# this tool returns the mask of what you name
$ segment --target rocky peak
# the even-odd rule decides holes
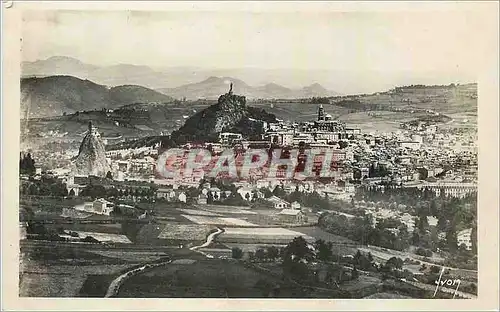
[[[181,128],[172,134],[172,138],[179,142],[195,140],[212,140],[217,139],[219,133],[226,131],[240,131],[240,126],[244,125],[241,133],[245,136],[251,136],[260,125],[255,125],[254,129],[249,129],[247,124],[252,123],[261,123],[260,128],[262,128],[262,121],[270,122],[275,121],[275,116],[247,106],[246,103],[246,97],[233,94],[232,82],[228,92],[220,96],[217,103],[201,111],[189,118]],[[248,130],[253,133],[244,133]]]
[[[77,174],[104,176],[110,169],[106,159],[104,143],[102,141],[99,133],[95,127],[93,127],[92,122],[89,120],[88,130],[80,146],[78,156],[74,159],[75,170]]]

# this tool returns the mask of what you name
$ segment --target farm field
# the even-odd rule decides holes
[[[207,225],[192,224],[186,224],[169,222],[160,225],[164,228],[158,236],[158,238],[163,239],[167,239],[180,240],[178,239],[186,240],[203,241],[213,228],[214,230],[215,227]]]
[[[315,238],[316,239],[321,239],[325,241],[334,243],[338,243],[357,244],[357,243],[347,238],[341,236],[335,235],[325,231],[319,227],[315,226],[311,226],[313,227],[294,227],[293,230],[304,234]]]
[[[90,252],[106,257],[120,259],[131,262],[147,262],[156,260],[162,257],[166,256],[166,254],[161,252],[137,251],[127,251],[105,250],[96,250]]]
[[[88,236],[90,236],[102,242],[124,243],[132,243],[127,236],[118,234],[104,233],[93,232],[75,231],[81,237],[79,238],[84,238]]]
[[[126,298],[141,297],[152,298],[150,297],[189,298],[264,298],[269,296],[270,292],[260,288],[259,284],[265,281],[280,287],[279,293],[274,293],[273,297],[285,298],[332,297],[332,293],[322,294],[312,293],[294,285],[287,284],[280,279],[244,266],[240,263],[229,260],[201,260],[190,264],[170,264],[166,266],[156,268],[133,277],[126,281],[120,289],[117,297]]]
[[[204,211],[211,212],[217,214],[240,214],[253,215],[257,214],[257,212],[247,209],[242,209],[238,207],[231,207],[229,208],[217,206],[212,207],[207,205],[202,208]]]
[[[238,226],[259,226],[241,219],[226,217],[228,218],[220,217],[209,217],[203,216],[185,215],[181,215],[185,218],[197,224],[207,225]]]
[[[310,241],[314,241],[314,238],[302,233],[283,228],[226,228],[224,233],[220,234],[215,240],[222,243],[231,243],[254,244],[287,244],[296,237],[301,236]]]
[[[271,246],[281,247],[285,247],[287,245],[285,244],[250,244],[230,243],[226,243],[223,245],[225,245],[229,248],[237,247],[241,249],[245,252],[255,252],[257,249],[264,248],[264,249]]]
[[[192,209],[176,209],[179,211],[183,213],[191,215],[206,216],[220,216],[220,214],[214,213],[209,211]]]
[[[47,249],[39,248],[32,251],[21,251],[21,256],[19,289],[21,297],[73,297],[77,296],[88,275],[103,275],[114,274],[134,264],[137,260],[132,262],[128,262],[123,259],[107,257],[90,252],[73,248],[45,248]]]
[[[20,259],[20,271],[19,288],[21,297],[102,297],[112,279],[128,268],[163,257],[168,256],[175,258],[204,259],[201,255],[187,249],[170,249],[166,252],[159,252],[152,248],[129,250],[119,249],[109,250],[92,248],[92,246],[84,246],[77,244],[56,245],[39,243],[33,246],[29,245],[21,248]]]

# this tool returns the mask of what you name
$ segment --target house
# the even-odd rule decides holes
[[[182,192],[177,196],[179,197],[177,197],[180,202],[182,202],[186,203],[187,199],[187,197],[185,193],[183,192]]]
[[[221,190],[217,187],[212,187],[208,189],[208,192],[213,200],[215,201],[219,201],[221,198]]]
[[[114,204],[102,198],[101,198],[91,202],[85,202],[84,204],[78,205],[74,207],[75,210],[104,215],[108,215],[109,217],[110,213],[114,210]]]
[[[237,192],[244,200],[250,201],[252,200],[254,195],[253,193],[253,189],[248,187],[242,187],[238,189]]]
[[[265,198],[265,194],[259,190],[258,190],[254,192],[254,198],[261,199]]]
[[[93,202],[93,212],[99,214],[107,215],[109,216],[111,212],[112,212],[114,208],[114,204],[102,198],[98,199]]]
[[[305,216],[303,212],[299,210],[291,209],[284,209],[280,211],[279,216],[280,221],[286,223],[292,223],[299,224],[304,222],[305,220]]]
[[[299,209],[299,211],[301,207],[300,203],[296,202],[298,201],[293,201],[295,202],[291,203],[291,209]]]
[[[461,231],[457,233],[457,245],[460,246],[463,244],[464,244],[467,250],[471,250],[472,248],[472,242],[471,238],[472,228],[470,228]]]
[[[74,209],[79,211],[90,212],[88,213],[93,213],[93,203],[91,202],[85,202],[85,203],[78,205],[74,206]]]
[[[159,200],[159,198],[168,199],[171,191],[172,191],[172,189],[160,188],[159,188],[156,193],[156,196]]]
[[[224,197],[227,198],[231,197],[232,193],[232,191],[228,190],[227,190],[222,193],[226,196]]]
[[[432,216],[427,216],[427,221],[430,227],[431,226],[437,226],[438,220],[436,217]]]
[[[273,196],[267,199],[267,201],[271,203],[275,209],[285,209],[289,207],[289,203],[282,199],[278,197],[273,195]]]

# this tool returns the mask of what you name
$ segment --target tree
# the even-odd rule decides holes
[[[471,237],[472,249],[473,253],[477,253],[477,226],[475,222],[474,222],[471,233]]]
[[[293,260],[298,261],[303,260],[301,259],[307,260],[311,260],[313,254],[306,241],[302,236],[301,236],[294,238],[285,248],[285,258],[293,258]]]
[[[420,255],[426,257],[431,257],[433,253],[431,252],[433,251],[423,248],[420,247],[416,249],[415,254]]]
[[[112,181],[113,177],[111,171],[108,171],[106,174],[106,179],[111,179]]]
[[[359,277],[359,273],[357,269],[356,270],[356,266],[355,265],[352,271],[352,279],[354,280],[358,278]]]
[[[339,147],[340,149],[344,149],[344,148],[348,147],[348,143],[344,141],[339,141],[338,144],[339,142]]]
[[[243,251],[239,248],[237,247],[233,247],[232,250],[232,258],[237,259],[241,259],[243,255]]]
[[[27,154],[20,158],[19,169],[20,167],[20,173],[25,174],[33,175],[36,171],[35,164],[35,160],[32,158],[31,153],[27,153]]]
[[[332,254],[332,245],[331,243],[329,244],[325,242],[326,241],[320,239],[315,242],[315,247],[317,251],[317,258],[322,261],[327,261],[331,258]]]
[[[255,258],[260,261],[262,261],[266,258],[266,254],[264,250],[265,249],[260,248],[256,250],[255,254]]]
[[[393,257],[388,260],[387,259],[386,265],[388,268],[395,269],[402,269],[402,267],[404,262],[402,259],[395,257]]]
[[[369,172],[368,177],[370,178],[375,177],[375,167],[373,163],[372,163],[369,168]]]
[[[456,227],[455,222],[451,221],[453,222],[450,222],[446,230],[446,243],[448,248],[452,251],[458,250],[457,249],[458,241]]]
[[[417,227],[419,231],[420,234],[425,234],[426,232],[426,230],[429,226],[427,218],[427,216],[423,215],[421,215],[418,219],[417,223]]]
[[[279,249],[277,247],[273,246],[270,246],[266,248],[267,257],[273,260],[279,257]]]
[[[276,186],[272,192],[272,194],[276,196],[281,198],[286,196],[286,192],[284,191],[283,187],[282,187],[278,185],[279,186]]]

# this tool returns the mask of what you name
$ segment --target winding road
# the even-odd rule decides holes
[[[117,294],[120,287],[126,279],[145,270],[146,269],[148,269],[163,265],[171,262],[171,260],[170,259],[165,261],[157,263],[146,264],[137,268],[132,269],[122,274],[113,280],[110,284],[105,295],[105,298],[113,297]]]
[[[215,236],[220,234],[224,231],[220,228],[217,228],[217,231],[212,233],[207,236],[206,242],[201,245],[192,247],[191,246],[190,250],[196,251],[197,249],[202,248],[209,246],[212,242]]]
[[[113,280],[110,284],[105,295],[105,298],[116,296],[120,287],[125,281],[126,279],[143,271],[147,269],[153,268],[159,266],[170,263],[173,260],[168,260],[157,263],[151,263],[145,264],[137,268],[132,269],[120,275]],[[217,228],[217,231],[212,233],[207,236],[206,241],[202,245],[191,247],[190,250],[198,252],[209,258],[213,257],[202,252],[197,250],[197,249],[206,247],[210,245],[215,237],[225,231],[221,228]]]

